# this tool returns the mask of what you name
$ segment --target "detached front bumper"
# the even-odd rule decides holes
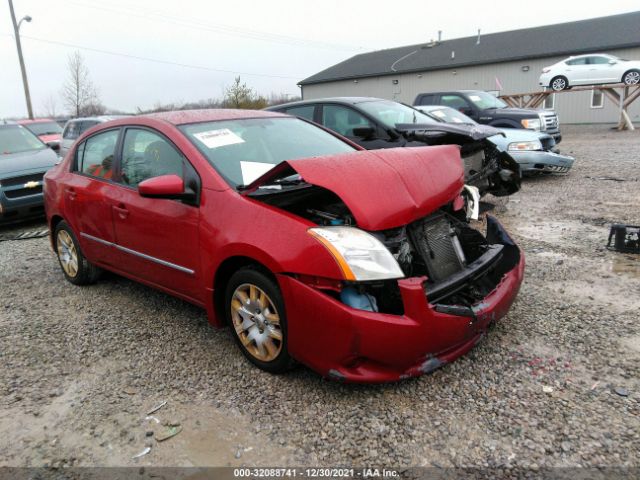
[[[573,157],[556,153],[549,151],[531,151],[517,152],[509,152],[520,166],[522,173],[566,173],[572,168],[574,161]]]
[[[490,323],[506,315],[517,294],[524,275],[524,256],[499,223],[489,216],[487,238],[491,244],[503,244],[506,251],[497,267],[504,271],[501,280],[486,297],[471,308],[459,308],[469,314],[447,313],[454,310],[430,303],[425,293],[425,277],[401,279],[398,283],[404,307],[404,315],[394,315],[353,309],[326,294],[287,275],[277,275],[284,295],[288,321],[287,327],[289,352],[295,358],[323,375],[337,380],[368,383],[387,382],[424,374],[454,360],[468,351],[482,338]]]

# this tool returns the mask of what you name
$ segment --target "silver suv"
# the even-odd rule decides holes
[[[96,125],[125,116],[126,115],[104,115],[99,116],[70,119],[65,125],[62,135],[59,154],[63,159],[77,138],[88,129]]]

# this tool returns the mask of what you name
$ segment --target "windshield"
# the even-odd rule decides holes
[[[0,127],[0,154],[5,155],[35,150],[41,150],[48,147],[38,139],[35,135],[25,128],[19,125],[12,125]]]
[[[41,135],[60,134],[62,130],[58,123],[52,121],[50,122],[41,122],[31,123],[24,125],[27,128],[32,132],[37,135]]]
[[[398,124],[416,123],[421,124],[427,123],[432,124],[437,122],[423,113],[415,109],[399,103],[391,101],[365,101],[367,102],[358,103],[358,107],[389,128],[394,128]]]
[[[494,96],[488,93],[479,91],[477,92],[473,92],[468,94],[468,99],[472,102],[480,109],[503,108],[507,108],[508,106],[506,103]]]
[[[473,125],[477,123],[472,119],[466,115],[452,108],[448,107],[439,107],[428,110],[428,114],[429,114],[446,123],[461,124],[466,124]]]
[[[322,129],[298,118],[264,118],[220,121],[185,125],[180,127],[192,143],[194,143],[221,175],[234,187],[249,184],[275,166],[283,161],[327,155],[352,152],[356,149]]]

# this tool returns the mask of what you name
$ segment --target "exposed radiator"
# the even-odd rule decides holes
[[[465,261],[461,246],[448,218],[443,214],[436,214],[413,223],[410,227],[410,236],[414,247],[426,264],[430,280],[435,282],[445,279],[464,268]]]

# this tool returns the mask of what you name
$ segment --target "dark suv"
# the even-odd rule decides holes
[[[414,102],[414,106],[431,105],[439,105],[451,107],[463,113],[479,123],[493,126],[499,128],[524,128],[543,132],[552,136],[557,144],[562,138],[557,114],[553,111],[538,109],[516,108],[510,107],[503,101],[488,92],[472,90],[423,93],[418,95]]]

